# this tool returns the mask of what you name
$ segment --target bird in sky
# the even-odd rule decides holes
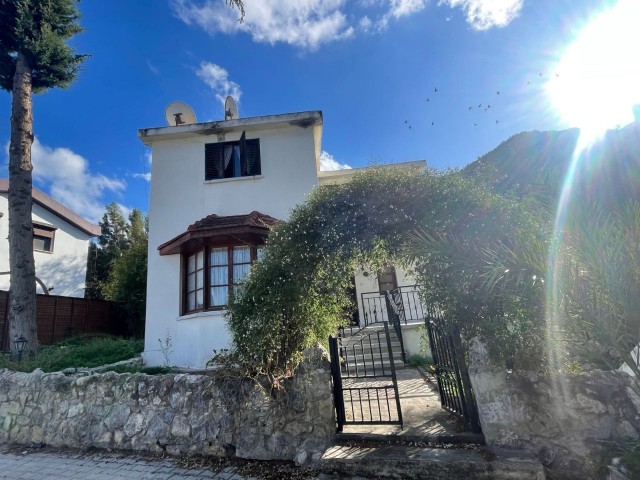
[[[431,125],[434,126],[435,124],[436,123],[432,121]]]
[[[436,92],[438,92],[438,88],[436,87],[434,87],[434,92],[438,93]]]
[[[406,124],[409,122],[406,120],[403,122]]]
[[[469,106],[468,108],[469,112],[473,107],[471,106]]]
[[[482,108],[482,104],[480,104],[479,103],[478,108]]]
[[[430,100],[430,98],[427,98],[426,101],[429,102]]]
[[[499,120],[496,120],[496,124],[500,123],[499,122]]]
[[[500,96],[500,91],[499,90],[496,92],[498,96],[499,94]]]
[[[488,109],[492,107],[491,106],[489,103],[486,108]]]
[[[474,122],[474,126],[477,126],[477,123]]]

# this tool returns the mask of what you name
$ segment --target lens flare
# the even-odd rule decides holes
[[[619,0],[609,9],[601,13],[580,31],[571,45],[565,50],[553,74],[549,75],[546,88],[552,106],[571,127],[580,127],[584,142],[588,143],[603,134],[605,130],[628,124],[634,120],[633,107],[640,104],[640,61],[637,51],[640,40],[640,0]]]

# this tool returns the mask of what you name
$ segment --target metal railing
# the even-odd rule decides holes
[[[365,326],[386,321],[391,321],[388,314],[385,296],[385,292],[366,292],[361,294],[361,301],[364,324]],[[401,286],[394,290],[401,298],[404,310],[404,323],[418,321],[422,321],[425,316],[425,308],[421,302],[417,285],[411,286]]]

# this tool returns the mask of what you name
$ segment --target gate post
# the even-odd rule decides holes
[[[331,373],[333,381],[333,393],[337,424],[337,431],[338,433],[342,432],[346,419],[345,408],[344,403],[340,361],[338,344],[338,340],[332,336],[329,336],[329,345],[330,357]]]

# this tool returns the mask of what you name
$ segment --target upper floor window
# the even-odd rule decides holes
[[[233,142],[222,142],[205,144],[205,180],[209,180],[238,177],[261,175],[260,150],[259,139],[246,139],[244,131],[241,136],[240,140]]]
[[[54,242],[55,234],[55,227],[45,225],[37,224],[33,224],[33,250],[42,252],[53,253]]]

